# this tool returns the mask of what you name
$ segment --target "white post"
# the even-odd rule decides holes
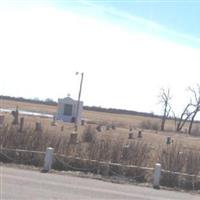
[[[156,163],[155,168],[153,180],[153,188],[158,189],[160,188],[160,183],[161,169],[161,164],[160,163]]]
[[[50,147],[48,147],[46,151],[44,162],[44,166],[42,171],[44,172],[48,172],[51,168],[51,167],[53,160],[53,155],[54,149]]]

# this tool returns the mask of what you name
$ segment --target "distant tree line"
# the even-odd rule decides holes
[[[110,108],[106,108],[94,106],[84,106],[84,109],[87,110],[102,112],[112,113],[117,114],[125,114],[132,115],[143,116],[152,117],[156,117],[160,118],[160,116],[158,115],[156,115],[153,113],[140,112],[136,111],[121,109]]]
[[[28,99],[21,97],[15,97],[0,95],[0,99],[7,100],[17,101],[22,102],[26,102],[30,103],[39,104],[49,105],[56,106],[57,104],[58,103],[48,98],[45,100],[40,100],[37,98],[32,99]]]
[[[123,114],[134,115],[141,116],[154,117],[159,118],[161,117],[152,113],[148,113],[135,111],[120,109],[110,108],[106,108],[94,106],[84,106],[83,109],[86,110],[91,111],[104,112],[118,114]],[[45,100],[40,100],[37,98],[32,99],[28,99],[21,97],[15,97],[0,95],[0,99],[9,100],[17,101],[22,102],[26,102],[30,103],[41,104],[48,105],[57,106],[57,102],[52,100],[53,99],[48,98]]]

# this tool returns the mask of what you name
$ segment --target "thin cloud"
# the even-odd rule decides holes
[[[143,26],[143,27],[147,27],[150,28],[150,29],[160,33],[161,34],[169,35],[175,37],[192,42],[199,43],[200,43],[200,38],[187,34],[176,31],[169,28],[154,21],[150,20],[140,17],[132,15],[122,11],[120,11],[114,8],[102,6],[99,6],[86,0],[79,0],[77,1],[85,5],[91,6],[91,7],[100,9],[105,13],[113,15],[117,17],[120,17],[136,23]],[[159,1],[151,1],[154,2],[161,2]],[[142,1],[143,4],[146,1]],[[185,1],[180,1],[183,2],[187,2]],[[170,1],[166,1],[164,2],[168,2]],[[141,3],[140,0],[139,2]]]

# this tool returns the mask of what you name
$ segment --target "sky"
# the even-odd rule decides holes
[[[172,96],[172,107],[176,113],[180,113],[191,97],[186,89],[188,86],[195,87],[200,81],[200,27],[198,23],[200,19],[200,1],[130,1],[125,1],[76,0],[34,0],[0,0],[0,68],[1,72],[0,87],[0,94],[28,98],[51,99],[56,100],[70,94],[72,98],[77,99],[78,95],[81,76],[74,73],[78,72],[84,72],[83,86],[81,98],[85,105],[134,110],[144,112],[153,112],[157,114],[161,114],[161,107],[158,96],[161,88],[170,88]]]

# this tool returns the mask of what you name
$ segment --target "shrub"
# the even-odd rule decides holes
[[[139,126],[140,128],[144,129],[159,130],[159,126],[158,122],[153,122],[149,120],[145,120],[147,121],[142,121]]]

